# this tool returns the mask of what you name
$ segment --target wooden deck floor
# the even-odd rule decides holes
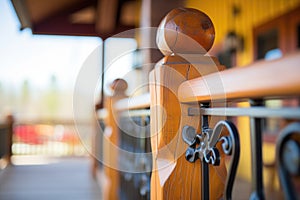
[[[42,162],[34,163],[39,165],[17,165],[8,167],[4,170],[0,170],[0,200],[101,200],[101,194],[100,187],[97,182],[92,178],[90,168],[90,160],[87,158],[65,158],[63,159],[50,159],[50,164],[44,165],[40,165],[46,160],[38,160]],[[245,199],[249,199],[251,192],[251,184],[244,180],[237,178],[234,186],[233,199],[243,200]],[[275,200],[279,199],[283,199],[283,196],[275,192],[268,194],[266,199],[271,199]],[[33,161],[24,157],[22,163],[29,161]]]
[[[70,158],[66,159],[61,159],[54,163],[45,165],[19,165],[11,166],[3,170],[0,174],[0,199],[3,200],[54,200],[97,200],[101,199],[101,193],[100,188],[91,176],[89,159],[85,158]]]

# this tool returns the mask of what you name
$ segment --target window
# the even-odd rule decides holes
[[[291,11],[267,22],[253,29],[254,41],[254,60],[264,59],[267,60],[277,59],[286,54],[292,53],[300,49],[300,7],[299,7]],[[283,127],[287,121],[276,118],[268,118],[265,122],[265,139],[268,140],[273,141],[278,133]],[[272,108],[276,108],[284,106],[289,106],[291,107],[300,105],[298,99],[292,99],[290,100],[266,100],[265,103],[266,106]]]
[[[253,32],[254,38],[254,60],[264,59],[269,51],[277,49],[282,53],[282,55],[296,51],[300,48],[300,7],[299,7],[289,12],[269,21],[259,26],[254,28]]]

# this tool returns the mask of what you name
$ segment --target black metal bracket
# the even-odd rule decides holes
[[[285,199],[290,200],[299,199],[299,194],[297,194],[292,180],[293,177],[300,177],[300,122],[294,122],[289,125],[285,128],[282,131],[277,142],[276,153],[276,158],[279,176],[282,187],[285,195]]]
[[[251,107],[247,108],[225,107],[210,107],[208,103],[188,108],[188,116],[201,116],[201,131],[198,133],[193,127],[185,126],[182,131],[182,138],[189,146],[186,151],[186,158],[189,162],[194,163],[199,159],[201,161],[202,183],[202,190],[201,188],[202,199],[209,199],[209,170],[213,170],[208,165],[219,165],[222,161],[223,157],[220,156],[224,153],[231,156],[230,166],[228,172],[224,196],[225,199],[231,199],[232,190],[240,155],[240,145],[238,132],[234,124],[226,120],[218,122],[212,130],[209,126],[209,116],[246,116],[250,117],[251,133],[251,155],[252,191],[250,199],[265,199],[263,180],[263,161],[262,157],[263,131],[264,119],[270,117],[282,118],[296,120],[300,120],[300,108],[289,107],[277,108],[279,109],[265,107],[263,100],[250,100]],[[300,122],[292,123],[285,128],[279,136],[276,151],[276,159],[279,176],[282,188],[285,195],[285,199],[296,199],[300,197],[300,192],[297,188],[299,184],[300,172]],[[222,129],[225,127],[230,133],[225,136],[221,135]],[[222,144],[221,148],[216,148],[217,144]]]
[[[187,150],[185,155],[187,160],[192,163],[199,159],[202,161],[204,161],[209,164],[216,165],[214,166],[219,165],[220,161],[219,150],[210,144],[218,142],[219,141],[212,141],[212,129],[206,128],[208,129],[203,130],[202,134],[197,134],[195,129],[193,127],[189,126],[185,126],[182,131],[182,135],[183,139],[189,146]]]
[[[224,195],[226,199],[231,199],[232,190],[235,177],[239,160],[240,152],[240,148],[239,135],[237,130],[235,126],[232,122],[226,120],[222,120],[217,123],[213,129],[208,128],[206,122],[203,122],[202,129],[202,133],[197,133],[193,127],[189,126],[184,126],[182,132],[182,138],[189,146],[186,152],[185,156],[187,160],[192,163],[199,159],[201,160],[202,164],[202,187],[203,199],[209,199],[209,173],[208,164],[216,166],[220,164],[220,158],[221,160],[220,151],[216,147],[217,143],[221,143],[223,152],[227,155],[233,155],[230,163],[229,172],[226,182],[225,191],[225,195]],[[223,136],[221,138],[222,129],[224,128],[228,129],[229,135]]]

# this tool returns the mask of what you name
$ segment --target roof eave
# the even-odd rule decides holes
[[[20,30],[22,30],[26,28],[28,28],[32,29],[32,26],[29,13],[27,8],[26,3],[24,0],[11,0],[13,6],[19,20],[21,25]]]

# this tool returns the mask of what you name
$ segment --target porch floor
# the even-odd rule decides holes
[[[0,200],[31,200],[35,199],[44,200],[97,200],[101,199],[101,193],[100,188],[92,177],[90,168],[90,160],[87,158],[66,158],[62,159],[60,158],[49,164],[39,165],[13,165],[8,167],[0,172]]]

